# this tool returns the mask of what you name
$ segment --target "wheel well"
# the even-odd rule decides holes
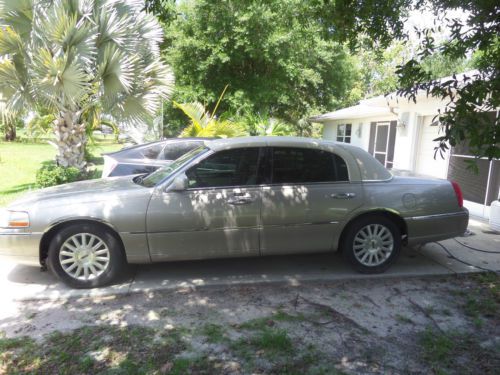
[[[373,216],[382,216],[394,222],[398,227],[401,233],[403,245],[407,243],[407,238],[408,232],[406,223],[402,217],[397,214],[390,211],[384,210],[375,210],[373,211],[367,212],[354,217],[345,225],[339,238],[338,249],[341,250],[344,239],[347,232],[348,227],[355,221],[362,218]]]
[[[48,255],[49,246],[52,240],[57,233],[62,229],[70,225],[75,224],[91,224],[100,226],[105,229],[110,231],[111,234],[113,234],[120,244],[123,255],[126,260],[126,254],[124,250],[123,242],[121,238],[114,228],[102,222],[94,220],[79,219],[77,220],[71,220],[60,223],[49,229],[43,236],[40,242],[39,257],[40,255],[40,264],[44,265],[46,259]]]

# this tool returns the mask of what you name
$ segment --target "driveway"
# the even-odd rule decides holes
[[[134,267],[121,283],[105,288],[90,290],[72,290],[58,281],[48,272],[42,272],[36,268],[6,263],[0,264],[0,290],[2,290],[1,302],[47,299],[57,299],[73,297],[100,296],[167,289],[175,289],[182,287],[212,285],[232,285],[281,282],[296,286],[302,281],[325,281],[366,279],[459,274],[485,270],[500,271],[500,235],[490,232],[486,223],[471,219],[469,226],[472,235],[439,242],[441,245],[431,243],[421,247],[405,248],[398,261],[388,272],[378,275],[361,275],[351,270],[339,254],[323,254],[199,261],[166,263]],[[467,245],[481,251],[470,249]]]

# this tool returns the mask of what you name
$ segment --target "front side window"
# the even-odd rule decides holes
[[[186,173],[189,188],[225,187],[234,186],[245,186],[257,184],[257,174],[259,154],[259,148],[247,148],[245,149],[236,149],[220,151],[206,158],[196,165],[189,169]]]
[[[348,181],[348,169],[344,160],[337,155],[327,151],[302,148],[272,148],[272,176],[271,181],[275,184],[297,184],[323,182],[329,182]]]
[[[352,124],[339,124],[337,128],[337,137],[336,139],[338,142],[351,143],[351,136]]]
[[[201,146],[183,155],[168,165],[158,169],[154,172],[143,178],[136,181],[144,186],[148,187],[152,187],[159,183],[169,176],[174,172],[201,154],[210,151],[207,147]]]

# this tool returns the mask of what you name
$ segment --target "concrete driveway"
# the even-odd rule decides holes
[[[500,271],[500,235],[490,232],[486,223],[471,219],[469,226],[472,235],[439,242],[443,247],[435,243],[427,244],[421,247],[405,248],[396,264],[386,273],[379,275],[361,275],[351,270],[339,254],[323,254],[199,261],[167,263],[137,266],[118,284],[105,288],[89,290],[72,290],[58,281],[48,272],[42,272],[37,268],[6,263],[0,264],[0,289],[2,293],[1,302],[40,299],[62,299],[72,297],[98,296],[150,291],[154,290],[194,286],[282,282],[297,285],[302,281],[323,280],[341,280],[458,274],[485,270]],[[479,251],[468,248],[464,245],[470,246],[483,251]]]

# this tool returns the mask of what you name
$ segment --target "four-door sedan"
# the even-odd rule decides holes
[[[457,184],[445,180],[395,177],[367,152],[351,145],[321,140],[285,137],[250,137],[209,141],[152,174],[112,178],[74,183],[37,191],[11,204],[0,218],[0,254],[24,263],[45,265],[65,283],[78,288],[96,287],[110,283],[128,263],[144,263],[181,260],[340,251],[357,271],[365,273],[382,273],[396,260],[403,244],[425,243],[457,236],[465,232],[468,222],[468,211],[462,207],[462,194]]]
[[[115,152],[103,154],[104,162],[102,177],[111,177],[138,174],[151,173],[159,168],[164,166],[179,158],[184,154],[202,145],[205,140],[209,140],[211,138],[174,138],[155,142],[128,147]]]

